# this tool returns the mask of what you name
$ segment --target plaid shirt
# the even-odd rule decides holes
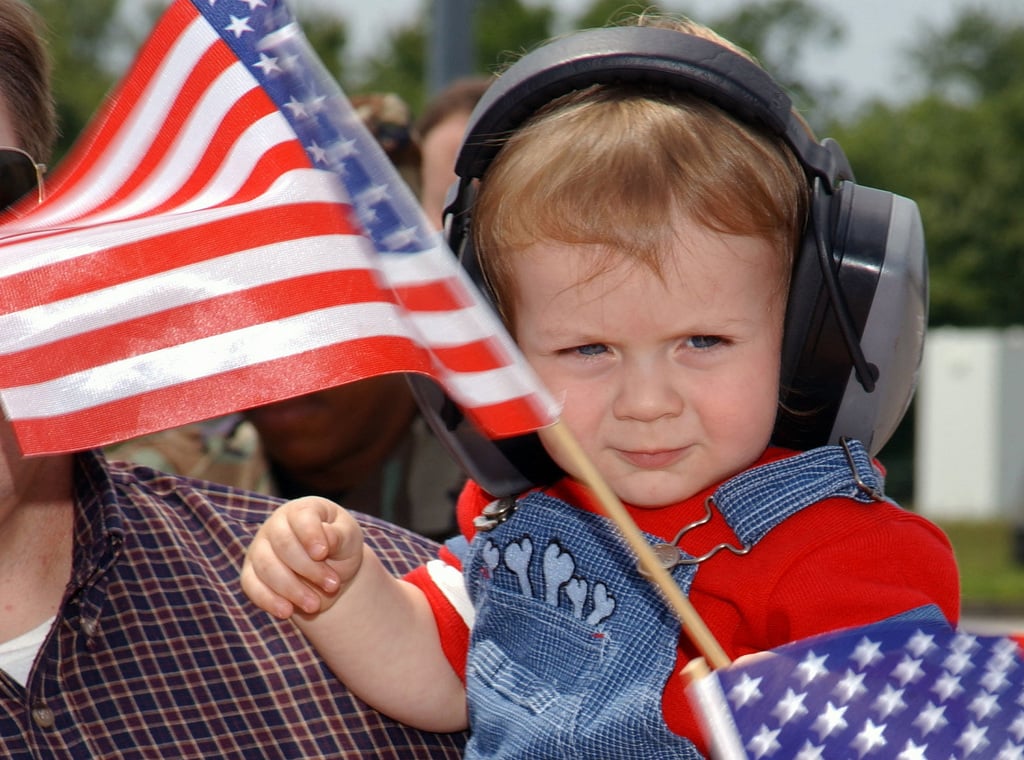
[[[0,755],[6,758],[460,758],[465,736],[427,734],[395,724],[356,700],[324,666],[296,628],[256,609],[242,594],[238,576],[247,543],[277,500],[163,474],[143,467],[110,465],[96,452],[78,455],[75,474],[76,534],[73,574],[56,624],[49,633],[25,689],[0,670]],[[413,534],[367,517],[362,522],[366,538],[393,571],[400,574],[434,555],[435,546]]]

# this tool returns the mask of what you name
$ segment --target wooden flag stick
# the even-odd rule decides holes
[[[541,436],[570,459],[584,482],[592,491],[608,517],[614,522],[636,555],[643,570],[660,591],[682,624],[689,637],[711,667],[715,669],[728,666],[731,661],[686,596],[658,560],[652,549],[621,502],[598,472],[568,428],[559,419],[553,425],[538,431]]]

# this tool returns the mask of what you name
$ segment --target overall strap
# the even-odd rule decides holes
[[[792,515],[813,504],[831,497],[848,497],[866,504],[884,500],[884,479],[861,442],[844,438],[840,444],[816,448],[788,458],[753,468],[723,483],[710,499],[744,546],[753,546],[773,528]]]

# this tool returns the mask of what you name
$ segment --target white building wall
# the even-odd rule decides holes
[[[917,398],[917,424],[915,450],[915,509],[934,519],[1007,519],[1024,523],[1024,329],[942,328],[930,330],[926,340]]]
[[[1000,374],[1001,383],[998,414],[1000,433],[999,448],[1001,467],[998,475],[1000,483],[999,493],[1005,506],[1011,517],[1020,524],[1024,526],[1024,328],[1017,328],[1003,332],[1002,370]]]

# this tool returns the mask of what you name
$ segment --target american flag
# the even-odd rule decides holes
[[[557,409],[379,147],[316,57],[285,4],[276,0],[175,0],[153,31],[137,60],[50,181],[45,203],[16,207],[0,230],[0,399],[26,454],[78,450],[387,372],[418,371],[436,378],[484,430],[495,437],[536,429],[556,420]]]
[[[961,760],[971,759],[1011,760],[1024,758],[1024,668],[1017,642],[1006,637],[974,635],[942,626],[918,626],[902,623],[882,623],[802,640],[767,653],[745,657],[690,684],[689,693],[706,728],[716,760],[772,758],[776,760]]]

